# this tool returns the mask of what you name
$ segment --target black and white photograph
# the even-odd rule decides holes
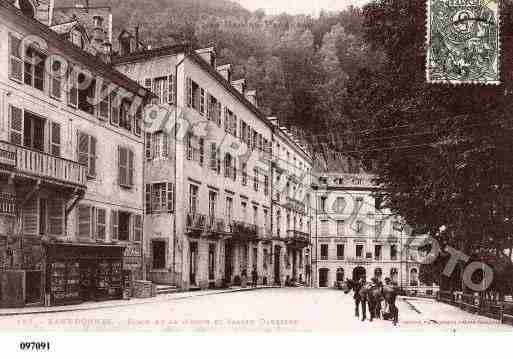
[[[374,337],[387,337],[385,347],[411,336],[445,336],[500,335],[513,332],[513,6],[510,0],[103,0],[0,0],[0,331],[14,354],[52,353],[67,334],[95,335],[98,340],[116,332],[137,347],[129,335],[143,334],[161,344],[200,333],[205,338],[234,336],[335,335],[333,355],[360,356],[366,344],[353,344],[350,335],[372,344]],[[84,353],[102,346],[86,335],[74,350]],[[256,354],[273,350],[257,340],[244,349]],[[316,345],[297,339],[291,346],[312,348]],[[411,357],[420,348],[401,350]],[[190,347],[205,347],[198,338]]]

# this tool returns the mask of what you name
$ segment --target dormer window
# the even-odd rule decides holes
[[[77,30],[71,30],[71,31],[69,34],[69,40],[75,45],[83,49],[84,46],[82,38],[82,34]]]

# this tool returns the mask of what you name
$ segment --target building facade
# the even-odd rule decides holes
[[[312,234],[315,250],[314,282],[316,287],[332,287],[348,278],[354,279],[363,278],[370,279],[380,272],[382,279],[388,277],[404,288],[414,289],[422,287],[419,277],[418,237],[413,237],[405,228],[400,218],[392,215],[390,211],[380,206],[379,188],[372,182],[373,176],[365,173],[324,173],[316,176],[313,187],[316,198],[316,211],[315,222]]]
[[[286,142],[288,137],[277,125],[263,115],[257,107],[255,90],[248,90],[244,79],[232,80],[230,64],[217,66],[215,48],[193,50],[181,45],[129,53],[130,46],[124,46],[123,55],[115,60],[117,69],[150,89],[159,96],[159,100],[147,109],[149,128],[146,135],[146,204],[145,235],[147,239],[145,250],[150,278],[155,282],[172,284],[184,289],[216,287],[231,285],[260,284],[285,284],[287,277],[305,277],[297,268],[303,268],[304,259],[296,254],[293,260],[287,257],[287,251],[275,248],[285,248],[286,230],[281,231],[282,236],[273,236],[272,204],[271,200],[273,143],[276,138]],[[308,247],[307,237],[290,237],[290,246]],[[297,154],[300,148],[294,147],[289,150],[305,162],[304,154]]]
[[[108,62],[110,46],[106,45],[105,30],[100,28],[101,18],[96,20],[96,35],[87,36],[77,24],[52,29],[34,18],[38,3],[26,0],[0,1],[0,39],[5,46],[0,47],[0,186],[0,297],[4,306],[16,306],[35,303],[57,304],[122,297],[127,281],[144,278],[142,251],[143,211],[143,165],[144,141],[141,124],[143,103],[150,92],[114,69]],[[86,51],[90,40],[96,42],[95,52]]]

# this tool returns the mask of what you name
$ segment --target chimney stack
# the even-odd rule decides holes
[[[232,86],[236,89],[242,94],[246,93],[245,92],[246,87],[246,83],[245,79],[239,79],[231,82]]]
[[[246,91],[245,95],[249,102],[250,102],[256,107],[258,107],[257,101],[257,97],[256,90],[250,90]]]
[[[216,68],[219,74],[220,73],[223,78],[229,82],[231,82],[231,64],[227,64],[216,67]]]
[[[195,50],[197,54],[201,57],[213,67],[215,68],[216,66],[216,56],[215,47],[210,47],[206,48],[200,49]]]
[[[269,116],[271,117],[267,117],[268,121],[274,126],[279,127],[279,122],[278,118],[274,116]]]

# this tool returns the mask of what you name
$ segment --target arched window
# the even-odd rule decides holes
[[[343,282],[344,280],[344,269],[342,268],[338,268],[336,274],[336,281],[339,282]]]
[[[418,270],[416,268],[412,268],[410,271],[410,285],[413,286],[418,286]]]

